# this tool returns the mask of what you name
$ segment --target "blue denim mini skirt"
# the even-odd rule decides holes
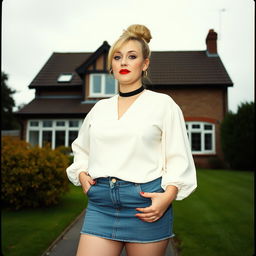
[[[84,222],[82,227],[81,234],[88,234],[98,236],[104,238],[118,241],[144,243],[154,242],[170,238],[174,236],[173,231],[173,220],[172,205],[170,205],[162,217],[154,222],[144,222],[134,215],[140,212],[135,209],[151,206],[151,199],[141,196],[139,192],[155,192],[160,193],[164,192],[161,186],[161,177],[146,183],[135,183],[122,180],[115,177],[109,177],[105,178],[95,178],[96,184],[91,186],[87,193],[88,199],[88,205],[85,214]]]

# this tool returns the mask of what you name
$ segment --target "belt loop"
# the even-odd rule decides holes
[[[115,184],[112,182],[112,178],[110,176],[109,179],[110,188],[113,189]]]

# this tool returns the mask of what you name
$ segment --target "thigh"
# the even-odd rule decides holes
[[[169,239],[150,243],[126,243],[125,246],[127,256],[164,256],[168,245]]]
[[[124,244],[123,242],[115,241],[91,235],[83,234],[81,234],[77,252],[76,256],[103,256],[101,255],[108,256],[120,256],[121,252],[123,248]]]

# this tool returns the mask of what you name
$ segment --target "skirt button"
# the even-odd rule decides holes
[[[117,180],[114,178],[111,180],[113,183],[116,183]]]

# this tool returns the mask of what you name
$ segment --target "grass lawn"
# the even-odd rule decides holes
[[[47,208],[13,211],[5,209],[2,210],[2,251],[3,255],[8,256],[26,255],[27,256],[40,256],[48,247],[61,233],[82,211],[85,207],[87,202],[87,198],[83,193],[81,187],[76,187],[70,184],[70,190],[63,198],[58,206]]]
[[[248,256],[253,255],[254,251],[254,197],[253,199],[254,188],[253,179],[254,173],[241,171],[211,170],[200,170],[197,172],[198,178],[198,188],[191,196],[181,201],[174,202],[174,232],[177,238],[181,241],[180,246],[181,251],[179,255],[186,256],[202,255],[205,256]]]

